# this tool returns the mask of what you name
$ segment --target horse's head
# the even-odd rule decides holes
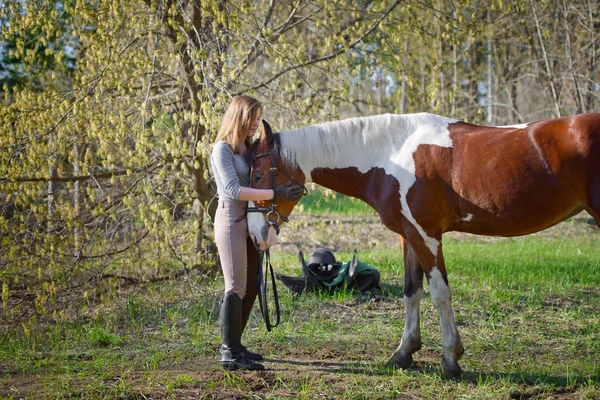
[[[278,135],[274,134],[268,123],[263,120],[264,128],[260,136],[253,145],[250,154],[250,161],[252,166],[250,187],[261,189],[271,189],[290,181],[292,185],[304,185],[305,176],[299,168],[282,158],[280,152],[280,143]],[[248,209],[248,225],[249,233],[260,249],[264,250],[277,242],[277,236],[281,225],[286,222],[293,208],[299,201],[269,200],[250,202]]]

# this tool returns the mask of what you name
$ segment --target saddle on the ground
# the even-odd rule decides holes
[[[375,289],[379,289],[380,273],[373,267],[365,263],[359,261],[356,250],[351,261],[344,263],[337,262],[332,252],[323,248],[312,253],[307,263],[304,258],[302,251],[299,251],[298,257],[302,267],[302,275],[295,277],[280,275],[277,276],[283,283],[294,292],[299,294],[305,291],[314,291],[323,288],[334,288],[346,285],[350,288],[363,292],[369,291]]]

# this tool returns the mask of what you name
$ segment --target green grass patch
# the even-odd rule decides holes
[[[98,326],[92,326],[87,332],[87,337],[89,342],[91,346],[105,347],[118,346],[124,343],[120,336],[109,332],[104,327]]]
[[[282,324],[267,333],[256,306],[243,340],[246,346],[267,356],[265,373],[226,372],[219,369],[217,349],[220,344],[218,308],[222,292],[222,279],[162,282],[131,289],[102,312],[95,310],[74,320],[47,326],[30,326],[26,335],[21,327],[2,327],[0,334],[0,395],[6,398],[215,398],[226,394],[241,398],[344,398],[355,399],[422,398],[426,399],[453,398],[597,398],[600,388],[600,257],[597,245],[600,234],[551,239],[532,237],[486,242],[445,239],[444,246],[456,318],[466,351],[461,363],[465,374],[461,381],[447,381],[441,378],[441,338],[438,318],[426,289],[421,307],[423,349],[416,354],[417,367],[403,372],[383,366],[401,340],[405,310],[402,299],[403,269],[399,248],[359,252],[360,259],[380,270],[384,296],[357,295],[345,290],[324,291],[296,296],[279,284],[282,312]],[[271,256],[277,272],[296,276],[301,270],[295,255],[279,251]],[[351,250],[335,252],[340,261],[352,259]]]
[[[328,190],[317,185],[309,185],[309,190],[308,195],[304,196],[296,208],[295,212],[302,212],[315,215],[332,214],[343,215],[345,216],[350,215],[373,216],[377,215],[374,209],[361,200]]]
[[[596,236],[579,236],[570,239],[550,240],[537,237],[531,237],[515,239],[505,239],[495,243],[487,242],[458,242],[449,240],[445,241],[444,250],[445,258],[451,282],[455,275],[468,279],[469,291],[477,290],[477,286],[487,287],[486,296],[501,300],[525,295],[530,300],[541,301],[553,296],[582,300],[587,299],[585,290],[600,287],[600,256]]]

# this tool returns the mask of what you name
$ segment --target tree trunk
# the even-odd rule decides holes
[[[592,1],[588,1],[588,14],[589,16],[591,37],[589,39],[590,44],[591,42],[589,69],[589,74],[587,100],[587,110],[594,110],[594,104],[595,98],[594,93],[596,89],[595,85],[596,63],[597,52],[596,47],[596,35],[600,28],[600,22],[594,22],[593,6]]]
[[[54,197],[56,189],[56,182],[52,178],[57,178],[57,172],[56,168],[50,167],[49,170],[50,179],[48,183],[47,200],[47,218],[46,231],[49,235],[53,229],[53,224],[52,224],[54,212]]]
[[[554,79],[554,75],[551,68],[547,51],[545,46],[539,19],[536,11],[535,4],[533,0],[530,1],[531,7],[533,13],[537,34],[539,41],[546,74],[551,93],[552,108],[554,117],[559,118],[561,115],[560,107]]]
[[[492,125],[494,121],[493,114],[493,88],[492,65],[492,46],[491,15],[491,11],[488,11],[488,34],[486,46],[487,50],[487,103],[487,116],[486,120],[488,125]]]
[[[563,10],[564,23],[565,37],[565,46],[566,56],[568,60],[569,66],[569,70],[575,86],[575,91],[577,107],[577,114],[585,113],[585,107],[581,89],[574,66],[573,59],[570,36],[569,22],[568,17],[569,10],[567,6],[566,0],[562,0]]]
[[[73,190],[73,204],[74,212],[76,219],[79,214],[80,210],[80,181],[75,179]],[[73,166],[74,172],[74,176],[77,177],[80,175],[80,151],[78,143],[76,141],[73,145],[74,157]],[[80,233],[79,228],[75,225],[73,233],[73,251],[76,256],[79,252],[80,240]]]
[[[457,96],[458,86],[458,74],[457,65],[458,61],[457,56],[457,45],[454,39],[454,35],[456,34],[456,27],[455,22],[453,22],[452,29],[452,38],[453,36],[452,45],[452,80],[451,87],[452,97],[450,115],[453,119],[455,117],[456,111]],[[453,21],[456,21],[456,8],[454,8],[453,13]]]
[[[407,59],[408,49],[408,39],[405,38],[403,45],[402,65],[401,84],[401,92],[399,104],[399,113],[402,114],[406,113],[407,93],[407,77],[406,68],[408,63]]]

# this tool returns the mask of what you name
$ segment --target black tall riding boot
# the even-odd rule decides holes
[[[221,307],[220,314],[220,324],[223,343],[220,350],[221,354],[221,364],[225,369],[234,370],[238,369],[255,370],[264,370],[264,366],[253,361],[246,357],[241,344],[242,324],[242,300],[234,292],[227,292],[224,297]]]
[[[258,273],[259,263],[258,254],[254,247],[252,240],[248,237],[247,244],[247,259],[248,263],[247,274],[247,282],[246,293],[242,301],[242,320],[241,327],[242,335],[246,327],[256,298],[259,291],[258,282]],[[258,353],[250,351],[244,346],[242,345],[243,352],[246,354],[246,357],[254,361],[259,361],[263,360],[263,356]]]

